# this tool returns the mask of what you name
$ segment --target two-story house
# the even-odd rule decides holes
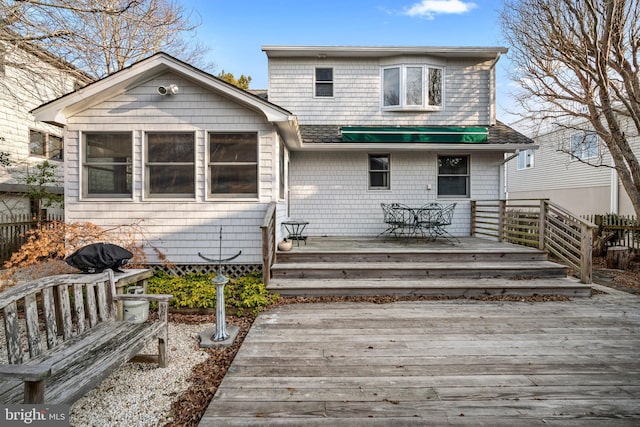
[[[635,215],[631,201],[620,180],[607,147],[590,125],[583,120],[571,119],[563,123],[528,126],[523,123],[523,131],[534,140],[538,149],[520,150],[517,157],[507,163],[507,191],[509,199],[528,198],[548,198],[553,202],[577,214],[586,215],[601,215],[609,213],[624,215]],[[636,156],[640,156],[640,138],[630,118],[621,117],[622,127],[631,144],[631,148]]]
[[[269,59],[268,101],[238,88],[161,52],[84,88],[35,109],[36,118],[65,127],[65,213],[68,221],[89,221],[101,226],[123,225],[141,222],[146,238],[175,264],[203,264],[197,253],[218,254],[218,231],[223,227],[222,257],[242,251],[234,263],[260,265],[262,250],[261,225],[269,205],[276,203],[278,224],[292,217],[310,223],[305,231],[310,236],[374,236],[385,229],[380,202],[398,202],[416,206],[435,201],[457,204],[451,231],[460,236],[469,235],[470,199],[495,199],[502,196],[505,154],[531,146],[531,141],[495,119],[495,65],[505,48],[427,47],[325,47],[269,46],[263,48]],[[159,262],[152,251],[149,255],[150,262]],[[278,226],[279,239],[284,231]]]
[[[83,86],[92,80],[89,76],[51,54],[27,42],[9,42],[14,38],[19,39],[4,28],[0,43],[0,118],[0,151],[9,164],[0,166],[0,214],[6,215],[35,213],[38,201],[25,197],[27,177],[36,173],[36,165],[46,160],[53,166],[58,177],[58,185],[49,183],[48,192],[62,194],[64,148],[63,147],[62,128],[36,120],[29,111],[43,103]]]

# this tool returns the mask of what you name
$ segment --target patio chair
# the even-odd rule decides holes
[[[440,210],[433,228],[434,238],[438,236],[444,238],[453,245],[456,243],[460,243],[459,239],[458,239],[445,229],[451,225],[454,212],[457,203],[453,203],[444,207]]]
[[[410,235],[415,231],[415,215],[413,210],[407,206],[396,203],[390,204],[381,203],[381,207],[383,211],[385,225],[386,223],[388,228],[377,236],[386,235],[392,235],[397,238],[407,233]]]
[[[431,240],[435,240],[436,236],[434,231],[439,219],[442,208],[438,203],[428,203],[419,208],[416,212],[416,232],[419,231],[422,237],[427,237]]]
[[[380,203],[383,213],[383,222],[387,225],[387,229],[380,233],[377,237],[385,235],[393,235],[397,238],[397,231],[402,225],[401,221],[397,217],[396,212],[393,208],[393,204]]]

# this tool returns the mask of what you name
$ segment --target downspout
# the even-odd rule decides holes
[[[615,168],[611,168],[610,197],[610,213],[615,214],[619,214],[619,181],[617,171]]]

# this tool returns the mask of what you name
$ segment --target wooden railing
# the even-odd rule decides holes
[[[574,270],[579,276],[582,283],[590,284],[592,280],[592,235],[596,225],[577,216],[546,199],[514,199],[510,200],[475,200],[471,202],[471,236],[482,237],[527,246],[536,247],[549,253]]]
[[[271,273],[271,267],[275,261],[276,249],[276,210],[277,204],[273,201],[267,209],[261,228],[262,232],[262,263],[263,281],[265,286],[269,285]]]

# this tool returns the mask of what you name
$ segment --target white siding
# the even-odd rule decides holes
[[[41,104],[73,90],[75,79],[67,73],[63,72],[31,54],[6,45],[0,49],[6,56],[2,59],[6,64],[4,73],[0,73],[0,140],[0,151],[8,153],[11,163],[10,167],[0,167],[0,184],[23,184],[28,172],[44,159],[29,154],[29,130],[32,129],[62,137],[63,131],[58,127],[35,121],[29,111]],[[0,213],[29,213],[29,203],[18,196],[2,195],[3,202],[0,206]],[[51,159],[50,164],[55,166],[62,187],[63,163]]]
[[[611,193],[612,169],[608,167],[595,167],[572,159],[568,153],[559,151],[568,147],[571,135],[577,130],[557,129],[553,131],[549,131],[533,138],[540,148],[534,152],[534,167],[517,171],[517,157],[507,163],[507,191],[510,198],[548,198],[552,201],[577,214],[603,214],[617,210],[621,214],[633,214],[626,193],[620,184],[620,197],[619,208],[612,206]],[[604,143],[600,141],[604,165],[613,165]],[[640,154],[640,138],[634,137],[631,146],[638,157]],[[636,133],[630,126],[626,130],[627,136]]]
[[[68,118],[66,169],[66,215],[68,221],[88,221],[104,227],[140,223],[144,230],[144,239],[167,255],[169,261],[178,264],[200,264],[205,263],[196,255],[200,252],[214,258],[218,257],[219,228],[223,227],[223,258],[233,255],[242,249],[242,254],[234,263],[260,264],[261,260],[261,232],[260,227],[269,202],[277,200],[277,166],[276,147],[279,140],[272,126],[257,113],[174,74],[165,74],[147,82],[109,100]],[[208,131],[257,131],[259,135],[259,200],[215,201],[206,198],[206,135]],[[130,131],[134,134],[133,175],[133,197],[131,201],[81,200],[80,141],[82,131]],[[144,200],[143,136],[145,131],[194,131],[196,136],[196,198],[185,200]],[[179,86],[179,95],[161,96],[156,93],[157,86],[175,84]],[[159,262],[156,255],[150,248],[147,252],[150,262]]]
[[[444,62],[440,59],[436,61],[418,57],[400,57],[397,62],[386,58],[384,64],[377,59],[330,59],[322,60],[269,58],[269,100],[293,112],[303,125],[322,125],[326,124],[355,125],[468,125],[489,124],[491,116],[491,83],[492,73],[489,61],[479,63],[475,61],[454,61]],[[418,112],[382,111],[380,102],[381,82],[381,65],[400,63],[428,63],[445,66],[444,108],[440,111]],[[314,98],[314,71],[316,67],[332,67],[334,74],[334,98]]]
[[[449,230],[455,235],[462,236],[469,235],[470,223],[470,199],[437,199],[437,154],[425,152],[391,152],[391,190],[368,190],[368,154],[363,152],[341,153],[293,152],[292,156],[291,177],[291,218],[308,221],[309,225],[305,231],[309,236],[374,236],[385,230],[380,203],[401,203],[415,207],[434,201],[442,204],[457,203],[452,226]],[[470,156],[471,168],[471,199],[499,199],[499,185],[501,154],[475,154]],[[431,184],[431,190],[426,189]]]

